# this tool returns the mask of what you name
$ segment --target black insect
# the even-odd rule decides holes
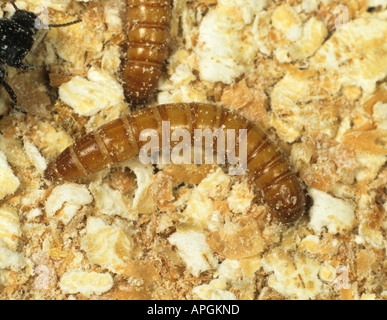
[[[42,26],[47,27],[65,27],[80,22],[80,20],[73,21],[69,23],[61,24],[52,24],[44,25],[36,14],[32,12],[18,9],[14,2],[16,1],[10,1],[16,11],[10,18],[0,18],[0,83],[5,89],[16,106],[17,104],[17,97],[13,90],[5,81],[5,72],[4,65],[19,68],[23,70],[32,70],[37,67],[26,65],[23,60],[31,49],[34,42],[34,37]]]

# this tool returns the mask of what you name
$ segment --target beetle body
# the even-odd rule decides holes
[[[31,70],[35,68],[22,63],[23,61],[31,49],[34,43],[34,37],[37,33],[43,24],[37,15],[32,12],[18,9],[12,0],[11,2],[16,11],[10,18],[0,18],[0,63],[25,70]],[[0,67],[0,84],[2,84],[12,99],[14,104],[17,105],[17,99],[16,95],[10,87],[5,81],[5,71],[3,66]],[[80,22],[80,19],[69,23],[48,25],[46,27],[57,27],[68,26]]]
[[[29,28],[27,29],[14,20],[13,21],[13,16],[9,19],[4,18],[0,19],[0,34],[2,35],[0,45],[0,57],[1,61],[9,66],[15,67],[19,67],[26,56],[30,50],[34,42],[33,37],[34,34]]]
[[[281,152],[256,124],[250,122],[236,112],[210,104],[182,103],[180,104],[168,104],[150,108],[146,108],[115,120],[102,126],[96,130],[85,135],[61,153],[54,162],[49,165],[45,172],[45,178],[53,181],[62,180],[75,181],[109,166],[110,164],[122,162],[138,155],[145,142],[140,141],[140,133],[144,130],[153,129],[160,133],[163,121],[169,121],[171,130],[184,129],[193,134],[196,129],[224,130],[231,129],[236,130],[247,129],[247,171],[253,178],[258,187],[264,191],[268,205],[274,210],[281,221],[286,223],[295,221],[305,210],[305,196],[299,180],[291,170],[287,161]]]
[[[125,94],[128,101],[135,104],[144,103],[155,89],[161,74],[163,65],[168,53],[168,47],[167,43],[171,18],[171,7],[170,0],[128,0],[128,9],[127,13],[128,27],[128,46],[125,64],[122,76],[124,83]]]

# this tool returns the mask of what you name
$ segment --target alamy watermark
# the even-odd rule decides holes
[[[49,15],[48,8],[45,6],[39,6],[38,9],[39,15],[40,16],[35,19],[35,23],[34,25],[36,29],[49,29]]]
[[[346,266],[341,265],[336,268],[336,273],[335,278],[333,282],[334,285],[337,290],[346,289],[350,289],[349,280],[349,271],[347,266]]]
[[[159,131],[152,129],[143,129],[139,136],[139,141],[146,142],[139,151],[139,160],[144,164],[171,164],[169,163],[178,164],[225,164],[227,158],[227,163],[231,165],[229,171],[229,175],[241,175],[246,173],[247,167],[247,129],[240,129],[238,133],[238,140],[236,136],[236,130],[232,129],[216,129],[213,131],[209,129],[193,129],[193,138],[189,130],[180,128],[171,131],[170,121],[163,121],[162,125],[161,140]],[[235,153],[238,148],[238,155]]]
[[[338,5],[333,12],[336,15],[338,15],[336,19],[335,20],[335,25],[336,29],[340,29],[344,27],[349,21],[349,10],[347,6],[343,5]]]

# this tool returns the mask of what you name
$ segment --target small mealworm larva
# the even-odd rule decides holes
[[[159,133],[162,127],[162,123],[168,121],[172,132],[178,129],[186,129],[192,137],[195,129],[206,129],[215,130],[220,128],[224,131],[246,129],[247,135],[246,139],[247,171],[252,177],[258,187],[264,192],[267,203],[273,209],[278,219],[285,223],[293,222],[304,213],[306,202],[304,191],[298,178],[291,170],[287,161],[281,152],[259,127],[233,111],[210,104],[188,103],[168,104],[140,110],[110,122],[87,134],[63,151],[48,167],[45,172],[45,178],[54,181],[63,180],[74,181],[101,170],[112,164],[122,162],[138,155],[141,149],[147,142],[140,141],[140,133],[147,129],[153,129]]]
[[[128,9],[127,13],[128,27],[128,43],[127,55],[122,76],[124,83],[125,94],[128,102],[136,104],[146,102],[149,96],[155,89],[161,74],[163,65],[168,53],[168,47],[167,43],[171,18],[171,5],[170,0],[128,0]]]

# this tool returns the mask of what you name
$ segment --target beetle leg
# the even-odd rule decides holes
[[[27,114],[27,112],[17,107],[18,103],[17,97],[15,93],[11,87],[4,81],[3,80],[2,84],[5,90],[6,90],[12,101],[11,108],[15,109],[15,110],[20,112],[24,114]]]
[[[19,9],[14,2],[16,1],[12,0],[10,1],[15,10],[18,11]]]
[[[24,111],[17,107],[18,103],[17,96],[14,91],[4,79],[5,77],[5,70],[3,66],[1,64],[0,66],[0,85],[2,85],[8,94],[12,101],[11,108],[12,108],[24,114],[26,114],[28,113]]]
[[[20,62],[12,66],[20,69],[21,69],[25,71],[31,71],[41,68],[45,67],[43,66],[34,66],[28,65],[22,62]]]
[[[17,105],[17,97],[15,93],[11,87],[5,82],[5,70],[3,65],[0,65],[0,83],[4,88],[7,92],[11,99],[14,105]]]
[[[17,97],[15,93],[11,87],[4,81],[3,80],[2,84],[4,88],[7,92],[11,99],[14,106],[16,106],[18,102],[17,99]]]

